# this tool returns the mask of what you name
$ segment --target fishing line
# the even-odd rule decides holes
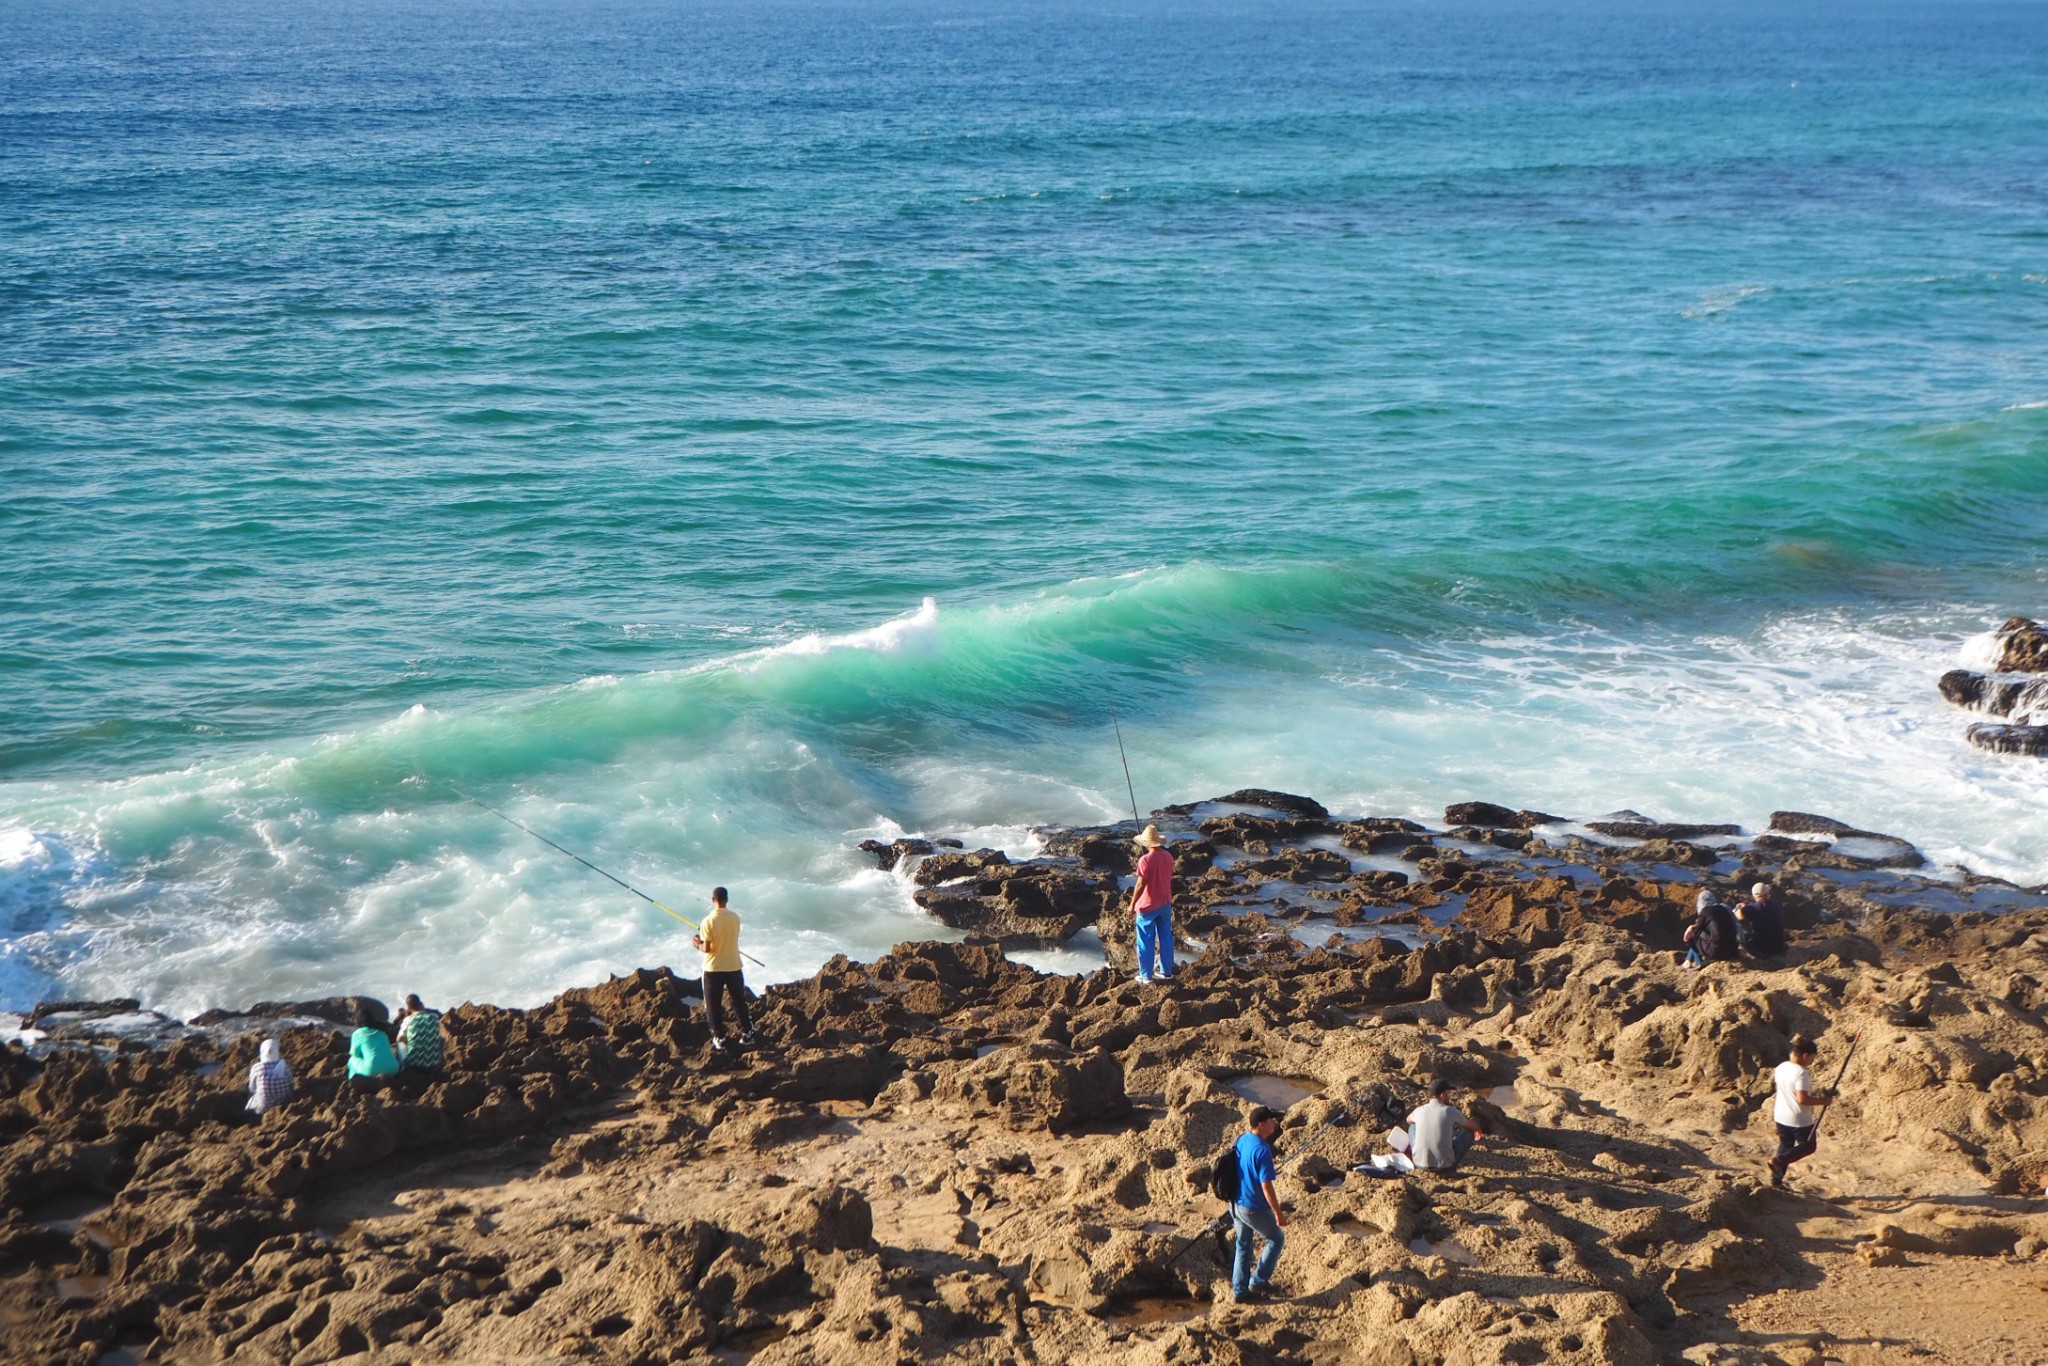
[[[1112,700],[1109,708],[1120,756],[1127,781],[1127,790],[1130,795],[1134,823],[1143,824],[1139,816],[1127,758],[1121,738],[1120,727]]]
[[[624,889],[630,892],[691,928],[701,933],[702,925],[677,912],[653,897],[499,810],[448,783],[447,787],[465,800],[496,816]],[[741,950],[739,955],[765,970],[766,964]]]

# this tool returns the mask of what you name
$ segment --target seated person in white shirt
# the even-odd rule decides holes
[[[1413,1111],[1409,1117],[1410,1156],[1417,1168],[1444,1171],[1453,1170],[1466,1154],[1474,1140],[1486,1132],[1447,1101],[1454,1084],[1447,1078],[1438,1078],[1431,1086],[1431,1100]]]

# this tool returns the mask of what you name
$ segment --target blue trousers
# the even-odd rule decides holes
[[[1240,1298],[1250,1289],[1264,1289],[1269,1286],[1284,1243],[1284,1235],[1272,1210],[1263,1208],[1254,1210],[1242,1204],[1232,1204],[1235,1245],[1232,1282],[1233,1296]],[[1254,1268],[1252,1252],[1255,1234],[1265,1245]]]
[[[1811,1126],[1788,1126],[1780,1123],[1775,1126],[1779,1136],[1779,1147],[1773,1159],[1773,1164],[1784,1168],[1813,1154],[1817,1150],[1816,1124]]]
[[[1137,973],[1142,978],[1166,978],[1172,975],[1175,967],[1171,913],[1171,904],[1139,913],[1135,916]]]

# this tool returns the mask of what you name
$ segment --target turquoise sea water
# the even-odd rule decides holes
[[[171,1010],[347,989],[523,1003],[640,963],[684,960],[672,921],[449,794],[456,782],[683,909],[728,882],[772,978],[933,931],[850,844],[908,829],[1026,848],[1032,822],[1112,818],[1125,801],[1107,707],[1116,704],[1145,806],[1259,782],[1356,809],[1426,813],[1463,798],[1759,823],[1774,806],[1820,810],[2029,883],[2048,877],[2048,767],[1971,752],[1932,685],[1995,619],[2048,606],[2048,5],[1444,4],[434,3],[87,3],[11,7],[0,31],[0,1008],[55,994],[139,994]]]

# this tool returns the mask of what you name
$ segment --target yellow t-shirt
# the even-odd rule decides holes
[[[704,944],[703,970],[707,972],[729,972],[741,970],[742,960],[737,946],[740,918],[728,908],[715,907],[701,923],[699,935]]]

